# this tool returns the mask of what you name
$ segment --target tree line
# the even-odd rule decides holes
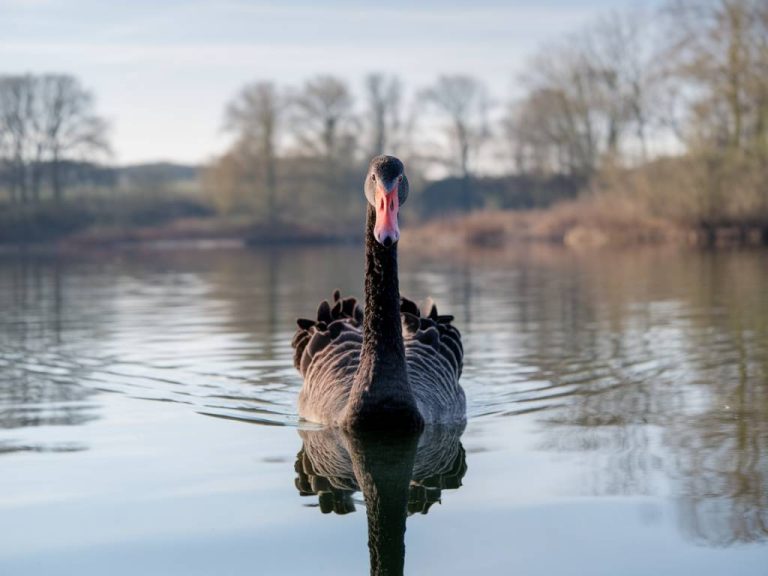
[[[351,190],[359,188],[360,168],[371,155],[386,151],[404,157],[416,179],[444,177],[440,193],[426,194],[439,209],[439,197],[451,198],[455,210],[508,205],[494,197],[483,197],[483,190],[537,189],[543,181],[558,180],[557,193],[546,190],[543,196],[551,200],[570,195],[574,185],[585,191],[629,194],[644,209],[669,217],[698,222],[754,219],[768,220],[768,192],[763,184],[768,178],[768,4],[763,0],[670,0],[655,12],[613,12],[542,47],[527,63],[506,103],[493,100],[483,80],[467,75],[445,75],[407,95],[402,81],[394,75],[372,74],[363,80],[362,101],[357,102],[350,84],[334,76],[318,76],[297,87],[282,87],[267,79],[248,84],[232,99],[225,112],[225,127],[234,136],[232,145],[208,170],[207,188],[222,212],[249,210],[273,222],[285,215],[285,204],[346,207]],[[482,184],[482,176],[495,180],[495,185]]]
[[[51,74],[37,75],[0,75],[0,185],[4,188],[11,203],[21,205],[36,204],[46,199],[61,201],[69,184],[93,168],[93,163],[104,158],[109,151],[106,121],[95,113],[93,96],[75,77],[64,74]]]
[[[528,60],[507,98],[494,98],[482,78],[458,74],[438,76],[425,86],[408,87],[395,74],[371,73],[357,85],[331,75],[317,75],[296,86],[284,86],[268,79],[252,81],[235,94],[224,110],[222,127],[233,137],[227,150],[203,168],[201,182],[205,202],[222,214],[240,216],[272,227],[310,214],[317,224],[355,225],[360,220],[360,176],[369,157],[386,151],[406,160],[414,193],[411,200],[423,215],[486,208],[531,208],[582,194],[622,196],[647,213],[705,227],[741,223],[764,225],[768,220],[768,28],[768,4],[763,0],[667,0],[659,10],[610,13],[545,45]],[[109,159],[108,123],[96,113],[92,94],[75,77],[59,74],[0,75],[0,192],[14,207],[61,202],[72,188],[90,178],[96,183],[99,164]]]
[[[281,198],[290,199],[292,208],[311,205],[320,217],[339,216],[349,205],[350,191],[359,189],[361,169],[370,157],[384,152],[401,156],[408,161],[411,179],[419,180],[430,164],[439,163],[468,181],[472,173],[473,156],[488,133],[486,121],[490,99],[482,81],[464,75],[441,76],[433,86],[420,91],[409,107],[406,103],[403,83],[397,76],[374,73],[364,79],[364,103],[359,110],[352,88],[344,79],[329,75],[317,75],[298,87],[283,88],[268,79],[245,85],[226,108],[224,126],[235,137],[232,146],[207,170],[206,185],[219,209],[225,212],[254,211],[273,223],[287,215]],[[418,116],[429,109],[444,119],[449,153],[438,153],[415,136]]]
[[[596,191],[624,194],[650,213],[704,226],[736,224],[768,224],[768,81],[768,4],[763,0],[670,0],[655,14],[633,12],[608,15],[542,50],[532,61],[524,77],[525,95],[510,106],[505,125],[517,170],[539,173],[555,172],[584,175]]]

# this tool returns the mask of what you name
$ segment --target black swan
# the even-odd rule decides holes
[[[333,294],[333,303],[324,300],[319,307],[316,320],[300,319],[293,341],[295,365],[305,380],[299,396],[299,415],[306,420],[349,429],[421,430],[425,423],[457,423],[465,420],[465,395],[458,382],[462,367],[463,350],[460,333],[452,324],[453,317],[439,314],[431,299],[420,308],[413,302],[400,297],[397,266],[398,218],[399,208],[407,199],[409,186],[402,162],[395,157],[382,155],[372,158],[363,188],[368,202],[365,238],[365,310],[361,310],[354,298],[342,298],[338,290]]]

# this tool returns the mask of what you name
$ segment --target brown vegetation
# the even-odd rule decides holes
[[[645,244],[672,241],[687,241],[693,231],[664,220],[642,213],[631,203],[613,198],[590,197],[560,203],[547,210],[520,211],[485,211],[431,222],[421,227],[403,234],[402,244],[408,249],[423,250],[427,249],[447,253],[459,250],[490,249],[502,248],[511,243],[541,242],[563,244],[573,247],[596,247],[607,245]]]
[[[456,75],[442,76],[407,99],[399,78],[374,73],[365,80],[365,102],[359,106],[347,81],[320,74],[295,87],[281,87],[266,79],[245,85],[225,109],[224,125],[233,138],[229,149],[202,169],[193,193],[157,177],[126,184],[115,170],[97,170],[94,161],[108,149],[103,121],[94,113],[92,97],[70,76],[0,76],[0,241],[43,241],[82,231],[83,227],[126,229],[174,229],[173,220],[195,216],[211,218],[201,229],[251,227],[244,235],[256,242],[334,241],[359,235],[364,204],[360,180],[370,155],[381,152],[396,153],[407,163],[412,192],[406,212],[412,230],[414,218],[426,221],[426,231],[450,224],[462,232],[457,236],[472,246],[502,246],[510,241],[547,240],[576,246],[677,241],[711,244],[768,241],[768,5],[762,0],[668,0],[658,12],[610,14],[539,50],[520,78],[521,96],[508,103],[491,122],[493,103],[481,79]],[[456,218],[433,226],[429,219],[457,214]],[[507,210],[534,210],[514,215]]]
[[[758,0],[670,0],[656,13],[610,13],[538,52],[522,76],[523,96],[510,103],[501,121],[502,133],[492,133],[486,118],[491,104],[482,81],[467,76],[444,76],[417,93],[421,111],[436,113],[442,120],[444,145],[430,146],[431,137],[417,139],[421,153],[405,150],[411,174],[425,165],[447,169],[450,177],[415,190],[412,201],[420,218],[456,216],[425,227],[414,235],[421,238],[446,227],[460,232],[442,240],[496,248],[512,241],[546,241],[583,246],[674,241],[715,244],[764,241],[768,236],[768,65],[768,8]],[[374,151],[391,141],[403,142],[400,122],[401,84],[375,75],[368,80],[370,113],[356,117],[350,90],[341,80],[319,76],[283,100],[299,123],[281,125],[292,146],[278,146],[269,154],[293,181],[281,178],[280,191],[291,198],[292,208],[320,207],[315,217],[353,225],[358,205],[345,199],[355,197],[360,169],[368,154],[367,139],[374,142]],[[218,184],[211,186],[215,197],[226,196],[227,181],[242,186],[248,179],[237,175],[237,154],[250,133],[247,122],[239,122],[239,143],[211,169]],[[516,172],[490,179],[476,175],[485,143],[504,140]],[[241,188],[241,198],[263,198],[269,186],[256,183]],[[238,164],[248,171],[260,163],[247,157]],[[506,209],[535,209],[528,213],[495,212]],[[250,149],[258,150],[260,140],[252,138]],[[241,118],[268,116],[244,113]]]

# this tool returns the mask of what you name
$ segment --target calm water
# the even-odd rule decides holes
[[[764,252],[713,253],[643,251],[578,254],[541,248],[469,261],[425,261],[402,255],[402,292],[418,299],[432,294],[442,310],[453,313],[465,337],[465,385],[470,413],[466,430],[430,431],[415,446],[362,443],[299,425],[295,405],[301,382],[292,366],[290,344],[295,317],[309,315],[335,287],[361,295],[362,255],[357,248],[277,250],[172,250],[55,258],[0,257],[0,574],[361,574],[369,572],[367,495],[380,494],[376,547],[386,563],[402,555],[398,510],[408,509],[404,565],[408,574],[768,574],[768,254]]]

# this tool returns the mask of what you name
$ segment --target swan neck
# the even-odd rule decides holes
[[[424,422],[418,408],[408,377],[400,315],[400,302],[398,282],[396,246],[384,247],[376,241],[373,235],[376,214],[373,207],[369,206],[366,231],[366,260],[365,305],[362,347],[359,366],[351,388],[344,420],[345,427],[352,429],[383,429],[422,430]]]
[[[375,360],[380,365],[384,364],[398,376],[405,377],[405,357],[400,314],[400,299],[397,260],[397,245],[385,247],[374,239],[375,210],[372,206],[368,206],[366,234],[365,312],[364,316],[363,355]]]

